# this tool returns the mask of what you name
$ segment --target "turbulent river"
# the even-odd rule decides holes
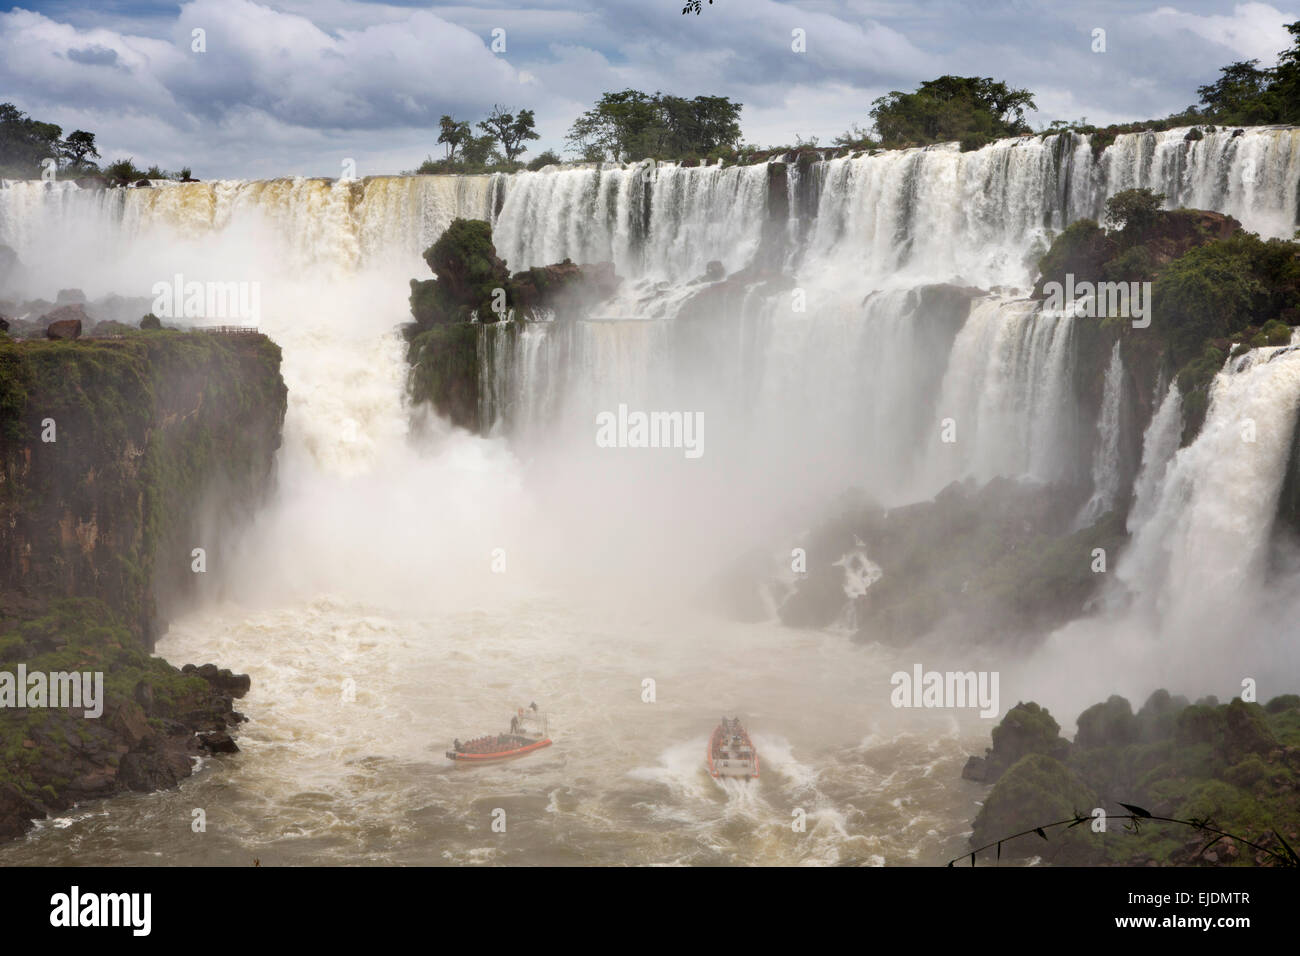
[[[993,723],[970,711],[929,712],[891,707],[889,675],[914,666],[977,665],[948,647],[898,652],[826,632],[731,620],[708,599],[719,567],[749,548],[787,554],[819,502],[857,483],[885,502],[925,499],[956,477],[1092,478],[1095,511],[1138,489],[1133,552],[1119,569],[1142,595],[1143,634],[1159,634],[1171,603],[1203,586],[1186,556],[1207,548],[1253,560],[1267,535],[1300,393],[1296,353],[1266,349],[1221,374],[1204,440],[1174,455],[1169,414],[1154,416],[1143,461],[1125,470],[1112,435],[1124,368],[1116,350],[1099,421],[1080,422],[1065,396],[1072,317],[1043,315],[1020,297],[1051,230],[1098,210],[1107,195],[1133,184],[1160,187],[1176,202],[1229,212],[1265,235],[1289,235],[1300,177],[1300,135],[1290,130],[1253,130],[1185,143],[1180,132],[1123,136],[1094,163],[1084,137],[1005,142],[972,154],[923,149],[819,164],[789,180],[789,217],[772,243],[765,169],[604,168],[487,177],[213,183],[96,193],[65,184],[7,183],[0,190],[0,236],[35,274],[33,294],[141,295],[170,277],[261,282],[261,328],[282,346],[289,404],[275,498],[213,569],[208,602],[174,622],[156,652],[174,663],[213,661],[252,676],[237,755],[209,760],[177,790],[80,806],[0,850],[0,864],[104,864],[938,864],[962,853],[982,788],[959,778],[967,754],[982,753]],[[514,269],[557,261],[614,261],[628,281],[603,322],[538,324],[493,354],[482,399],[494,428],[479,438],[412,415],[404,400],[406,280],[428,274],[418,255],[456,215],[493,220],[498,249]],[[1080,635],[1066,628],[1032,661],[1003,666],[1002,712],[1022,698],[1047,702],[1067,728],[1080,708],[1113,692],[1144,694],[1170,679],[1188,694],[1214,682],[1200,669],[1151,670],[1141,648],[1086,680],[1061,677]],[[698,461],[594,453],[590,414],[622,400],[654,409],[707,409],[709,451]],[[759,292],[719,309],[716,322],[696,338],[675,336],[686,288],[716,259],[730,272],[772,255],[808,289],[809,314],[792,315],[780,296]],[[501,730],[515,708],[535,700],[548,715],[553,747],[505,765],[459,770],[442,756],[452,739]],[[715,783],[703,767],[708,733],[725,712],[745,719],[764,763],[757,784]],[[1250,506],[1227,517],[1215,511],[1214,451],[1238,406],[1259,409],[1263,447],[1237,460],[1234,482]],[[921,323],[913,290],[933,281],[999,287],[945,335]],[[931,438],[932,422],[947,407],[969,410],[976,440],[945,459]],[[1266,652],[1255,660],[1296,670],[1294,657]],[[194,810],[206,812],[206,832],[191,830]]]

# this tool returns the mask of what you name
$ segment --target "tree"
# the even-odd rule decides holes
[[[678,158],[693,155],[703,156],[721,149],[735,148],[741,137],[739,117],[743,104],[731,102],[727,97],[697,96],[690,100],[659,92],[652,95],[636,90],[629,89],[615,93],[605,93],[597,104],[576,120],[567,137],[570,149],[587,159],[602,159],[608,156],[623,160],[662,156]]]
[[[1272,90],[1278,105],[1277,123],[1300,124],[1300,20],[1285,26],[1292,38],[1292,47],[1280,54],[1278,65],[1275,70]]]
[[[913,94],[895,91],[874,101],[871,113],[882,145],[890,148],[959,140],[964,148],[975,148],[998,138],[1031,132],[1023,113],[1036,108],[1030,91],[1010,87],[989,77],[963,77],[947,75],[923,83]]]
[[[1198,92],[1207,120],[1236,125],[1280,123],[1294,124],[1300,121],[1300,21],[1285,26],[1292,39],[1292,46],[1280,53],[1276,67],[1259,69],[1256,60],[1234,62],[1220,70],[1220,76],[1215,82],[1198,88]]]
[[[28,177],[41,175],[43,161],[53,158],[57,161],[60,156],[62,129],[57,125],[38,121],[30,117],[11,103],[2,103],[0,107],[0,169],[13,176]]]
[[[517,116],[504,110],[495,104],[493,109],[487,118],[477,124],[480,129],[500,143],[506,162],[513,163],[518,155],[527,150],[524,141],[540,139],[539,135],[534,128],[534,112],[527,109],[520,110]]]
[[[97,167],[95,163],[88,161],[92,158],[99,159],[100,155],[95,144],[95,134],[81,130],[77,130],[70,134],[60,145],[60,158],[66,160],[68,167],[74,170]]]
[[[683,15],[693,12],[699,16],[702,8],[702,0],[686,0],[685,5],[682,10]],[[713,0],[708,0],[708,4],[712,5]]]
[[[554,165],[562,162],[561,157],[551,150],[546,150],[528,162],[527,167],[530,171],[536,171],[541,169],[548,165]]]
[[[479,137],[470,136],[462,147],[462,162],[468,167],[481,167],[498,165],[502,158],[494,149],[496,138],[490,134]]]
[[[1108,199],[1105,206],[1105,221],[1108,227],[1122,230],[1121,234],[1124,245],[1133,245],[1141,240],[1160,215],[1165,196],[1146,188],[1122,190]]]
[[[472,130],[468,121],[457,122],[452,116],[445,114],[440,119],[440,133],[437,142],[446,145],[447,149],[446,160],[450,162],[454,161],[456,150],[469,142],[472,138]]]
[[[1221,76],[1216,82],[1197,88],[1204,111],[1221,122],[1246,124],[1271,122],[1277,111],[1269,89],[1274,79],[1273,70],[1257,69],[1257,60],[1235,62],[1220,69]]]

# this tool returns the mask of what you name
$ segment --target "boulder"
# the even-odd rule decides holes
[[[0,842],[20,836],[31,828],[33,819],[43,818],[46,814],[44,808],[28,797],[11,784],[0,782]]]
[[[58,305],[82,303],[83,304],[87,302],[87,298],[82,290],[73,288],[68,289],[60,289],[56,296],[56,302]]]
[[[37,322],[44,327],[59,322],[76,321],[86,328],[94,324],[81,303],[69,303],[60,305],[41,314]]]
[[[197,667],[192,664],[186,664],[182,669],[182,673],[193,674],[204,679],[218,692],[228,697],[241,698],[246,695],[251,686],[251,678],[246,674],[235,674],[229,669],[218,669],[215,664],[207,663]]]
[[[82,328],[82,322],[78,318],[52,321],[46,329],[46,338],[53,340],[75,340],[81,336]]]

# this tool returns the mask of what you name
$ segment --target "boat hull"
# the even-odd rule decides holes
[[[737,734],[749,752],[744,760],[728,755],[722,746],[724,734],[724,727],[720,724],[712,734],[706,749],[706,761],[710,775],[716,779],[759,779],[759,757],[747,731],[740,727]]]
[[[474,765],[492,763],[526,755],[551,745],[552,741],[547,738],[506,750],[494,751],[483,753],[469,753],[461,751],[447,751],[445,756],[460,765]]]

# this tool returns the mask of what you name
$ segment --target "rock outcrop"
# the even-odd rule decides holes
[[[191,571],[194,548],[203,548],[210,564],[231,532],[269,492],[286,404],[278,347],[263,336],[228,336],[157,331],[110,340],[0,342],[0,614],[0,625],[19,608],[63,597],[93,597],[101,599],[145,647],[150,647],[170,613],[196,594],[206,577]]]
[[[250,691],[250,678],[207,664],[179,669],[148,653],[169,616],[195,596],[204,576],[192,572],[195,547],[217,560],[229,532],[247,518],[270,489],[286,404],[278,347],[263,336],[131,331],[119,339],[17,342],[0,339],[0,695],[13,692],[20,673],[85,675],[84,688],[96,687],[95,698],[9,700],[0,710],[0,841],[20,835],[37,819],[91,798],[173,787],[192,772],[198,756],[238,751],[231,732],[243,719],[232,703]]]
[[[414,321],[403,328],[408,344],[411,396],[415,404],[428,403],[454,424],[476,432],[490,424],[480,421],[481,373],[483,350],[490,347],[483,339],[484,326],[505,323],[510,333],[523,322],[579,316],[614,293],[620,283],[610,263],[579,265],[568,260],[511,274],[492,244],[491,227],[485,221],[456,219],[423,256],[437,279],[411,280],[409,300]]]

